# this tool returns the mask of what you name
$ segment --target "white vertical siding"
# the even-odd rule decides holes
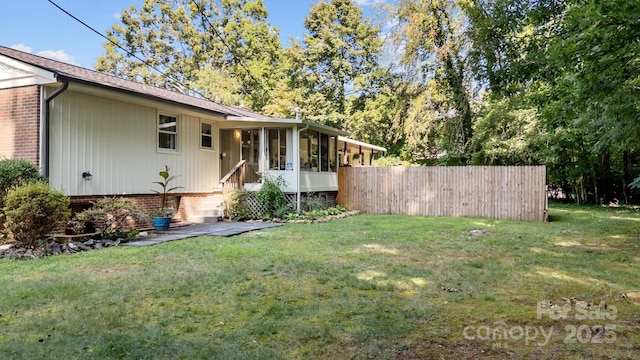
[[[183,114],[176,109],[166,108],[159,110],[153,107],[128,103],[103,97],[68,90],[52,101],[50,145],[50,178],[52,185],[63,190],[69,195],[93,195],[149,193],[156,188],[151,182],[160,180],[158,173],[166,164],[170,166],[172,174],[179,175],[174,186],[183,186],[182,192],[209,192],[215,188],[219,179],[218,148],[218,127],[213,118],[203,120],[213,123],[214,151],[200,149],[200,124],[201,118]],[[157,112],[179,115],[178,151],[174,153],[157,151]],[[91,181],[82,180],[82,171],[90,171],[94,177]]]

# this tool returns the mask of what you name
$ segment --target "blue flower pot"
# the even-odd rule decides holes
[[[160,230],[160,231],[164,230],[168,230],[171,222],[171,217],[153,217],[152,220],[153,225],[155,229],[156,230]]]

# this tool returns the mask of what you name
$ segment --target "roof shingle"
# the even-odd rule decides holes
[[[42,69],[55,73],[58,78],[62,77],[71,80],[123,92],[133,93],[141,96],[204,110],[211,111],[224,115],[235,116],[252,117],[258,119],[265,120],[270,118],[263,115],[251,112],[237,107],[227,106],[203,99],[129,80],[122,79],[114,76],[31,54],[2,46],[0,46],[0,54]]]

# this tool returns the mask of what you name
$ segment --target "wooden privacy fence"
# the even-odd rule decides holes
[[[546,189],[546,166],[461,166],[459,167],[345,167],[339,169],[338,178],[339,187],[338,203],[363,212],[373,214],[399,214],[433,216],[464,216],[519,220],[541,221],[545,219],[547,206]]]

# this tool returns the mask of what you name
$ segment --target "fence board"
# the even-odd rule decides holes
[[[379,214],[399,214],[433,216],[466,216],[535,221],[544,221],[547,201],[545,188],[546,180],[546,166],[467,166],[465,167],[341,167],[338,174],[339,183],[338,203],[366,213]]]

